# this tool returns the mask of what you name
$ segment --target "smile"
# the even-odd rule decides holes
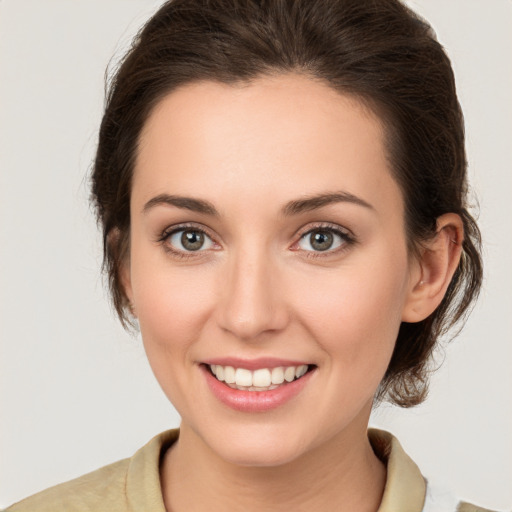
[[[269,391],[277,388],[284,383],[289,383],[300,378],[308,372],[308,365],[304,364],[295,366],[282,366],[271,368],[260,368],[253,371],[243,368],[236,368],[232,366],[225,366],[212,364],[207,366],[218,381],[223,382],[233,389],[244,391],[257,391],[255,392]]]
[[[298,396],[303,394],[303,390],[310,387],[309,383],[315,380],[318,368],[317,364],[307,364],[303,361],[281,359],[270,357],[263,357],[251,360],[229,357],[224,357],[207,361],[203,361],[199,366],[208,387],[215,398],[223,404],[234,410],[250,413],[262,413],[284,406],[289,402],[293,402]]]

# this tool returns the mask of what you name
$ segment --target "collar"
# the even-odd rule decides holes
[[[131,457],[126,477],[126,495],[130,512],[144,512],[149,510],[153,512],[166,512],[165,506],[163,500],[160,478],[160,467],[161,459],[167,448],[173,444],[179,438],[179,429],[172,429],[164,432],[156,436],[140,449]]]
[[[376,455],[383,461],[387,468],[387,477],[383,497],[378,512],[419,512],[423,510],[426,492],[426,483],[418,467],[406,453],[396,438],[388,432],[371,428],[368,431],[368,437]]]
[[[388,432],[371,428],[368,431],[368,436],[375,453],[387,465],[387,477],[383,497],[378,512],[421,512],[423,508],[426,490],[426,483],[417,466],[405,452],[396,438]],[[159,434],[137,452],[130,460],[126,480],[126,494],[131,511],[142,511],[151,510],[155,512],[165,512],[160,482],[159,470],[162,454],[179,438],[179,429],[173,429]]]

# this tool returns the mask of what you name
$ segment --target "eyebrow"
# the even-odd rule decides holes
[[[218,217],[219,215],[214,206],[208,201],[204,200],[181,196],[164,194],[160,194],[146,202],[143,208],[143,213],[146,213],[154,207],[162,205],[169,205],[188,210],[204,214]]]
[[[337,192],[335,193],[326,193],[307,197],[289,202],[283,207],[282,212],[285,216],[291,216],[318,209],[331,204],[343,202],[355,204],[370,209],[374,209],[372,205],[360,198],[348,192]],[[164,205],[168,205],[212,216],[219,217],[219,214],[213,204],[205,200],[182,196],[165,194],[161,194],[146,202],[143,208],[143,213],[146,213],[154,207]]]
[[[328,193],[311,196],[298,200],[293,200],[286,204],[282,211],[284,215],[288,216],[295,215],[321,208],[328,205],[342,202],[355,204],[369,209],[374,210],[373,206],[364,200],[348,192],[336,192],[334,193]]]

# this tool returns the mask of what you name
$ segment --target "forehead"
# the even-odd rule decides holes
[[[383,126],[378,117],[356,98],[338,93],[323,83],[301,75],[290,74],[264,77],[241,85],[228,85],[210,81],[188,84],[170,93],[159,102],[149,117],[141,134],[134,178],[134,194],[146,197],[160,193],[188,193],[192,191],[214,202],[220,190],[226,193],[256,195],[266,190],[266,197],[285,201],[287,196],[299,196],[341,189],[357,195],[376,196],[391,185],[397,189],[391,174],[385,148]],[[402,200],[400,194],[392,200]]]

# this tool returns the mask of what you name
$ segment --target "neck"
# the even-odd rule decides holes
[[[212,512],[229,510],[233,512],[241,511],[248,512],[265,510],[275,512],[295,510],[324,510],[374,512],[378,510],[385,484],[386,471],[384,466],[375,455],[368,440],[365,428],[355,439],[353,435],[340,435],[319,447],[286,464],[268,467],[250,467],[237,465],[224,460],[215,453],[190,429],[182,424],[179,441],[166,453],[162,464],[161,475],[164,501],[169,512],[192,512],[208,510]]]

